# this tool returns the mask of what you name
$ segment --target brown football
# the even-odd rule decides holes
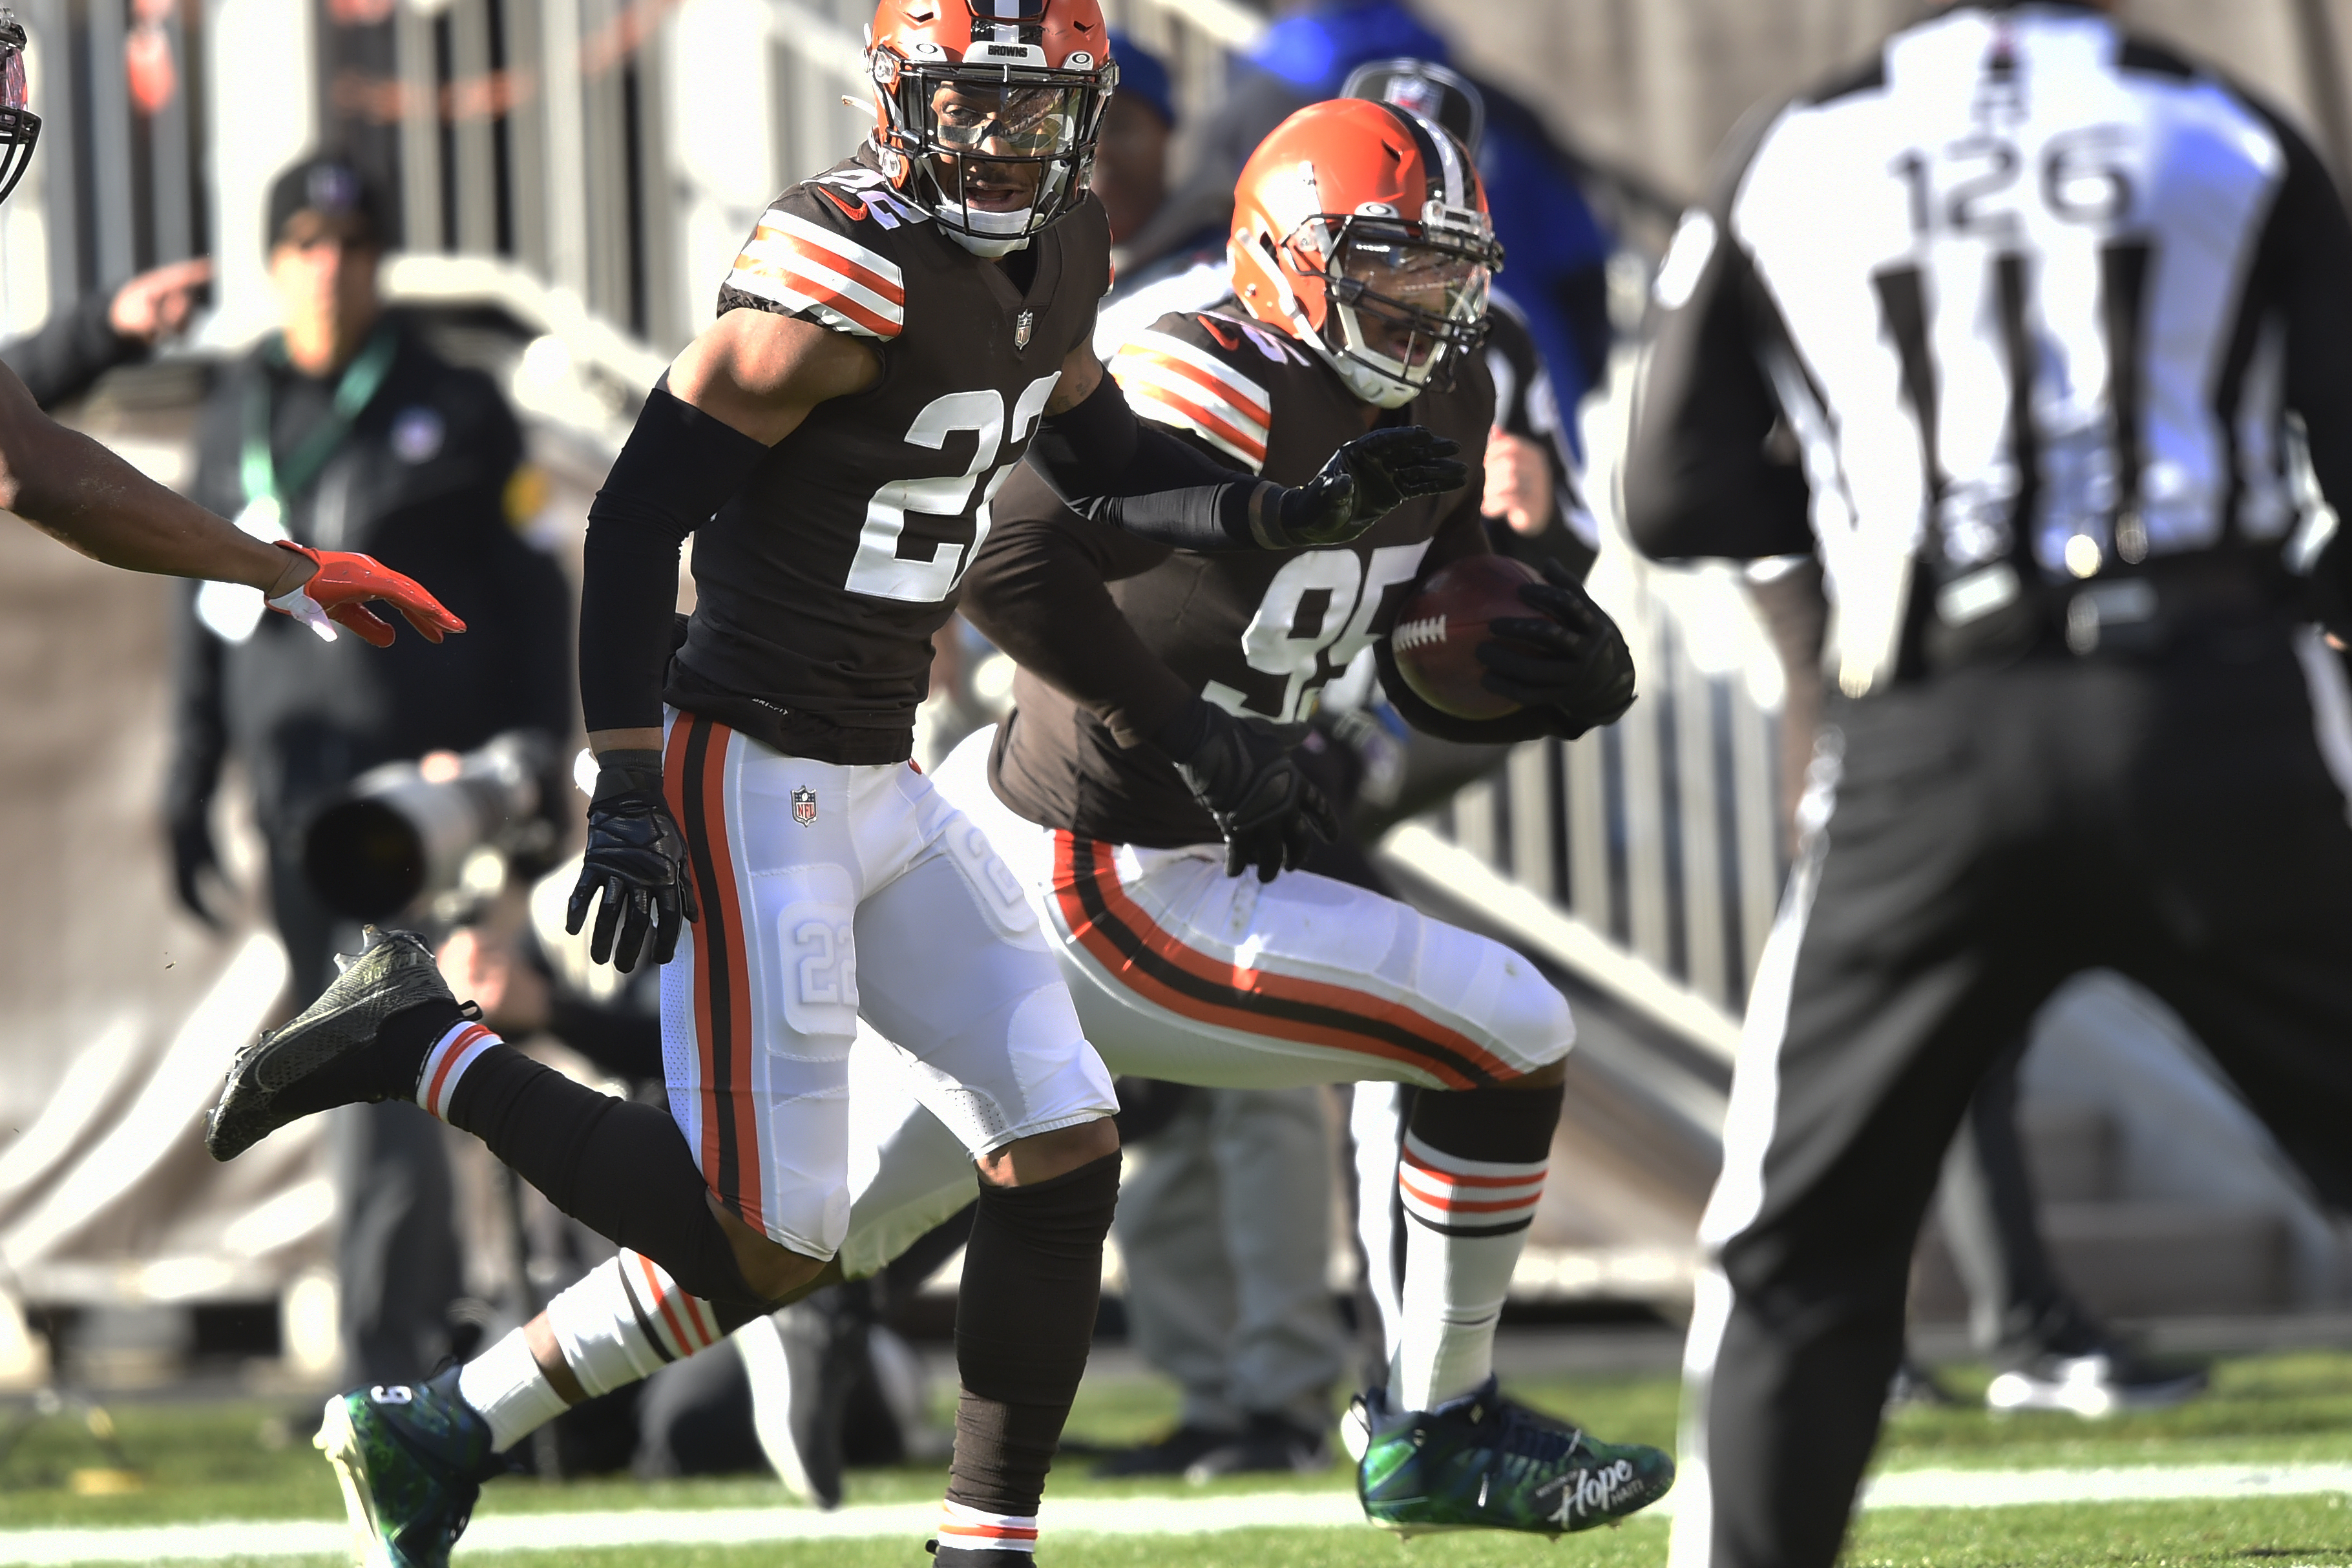
[[[1544,580],[1536,570],[1507,557],[1478,554],[1441,568],[1401,609],[1389,634],[1395,663],[1412,690],[1432,706],[1453,716],[1474,719],[1496,717],[1516,712],[1521,705],[1486,690],[1480,680],[1486,667],[1475,657],[1474,648],[1489,638],[1489,620],[1538,616],[1517,594],[1520,585]]]

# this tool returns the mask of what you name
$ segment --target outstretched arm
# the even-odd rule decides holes
[[[261,591],[275,608],[333,635],[323,622],[332,618],[380,646],[392,641],[392,628],[363,607],[378,598],[395,608],[430,641],[465,627],[418,584],[364,556],[275,546],[247,535],[224,519],[148,478],[102,445],[41,413],[21,380],[0,365],[0,505],[93,559],[129,570],[243,584]]]
[[[106,564],[137,571],[241,583],[275,595],[301,583],[313,569],[309,562],[244,534],[219,517],[150,479],[92,439],[59,425],[40,412],[21,379],[0,366],[0,504],[76,549]]]

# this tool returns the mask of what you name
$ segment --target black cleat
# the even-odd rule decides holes
[[[1244,1435],[1240,1431],[1185,1424],[1152,1442],[1116,1451],[1098,1463],[1092,1473],[1098,1478],[1110,1479],[1146,1476],[1175,1476],[1186,1474],[1189,1468],[1211,1453],[1235,1446]]]
[[[356,957],[336,956],[341,973],[311,1005],[285,1025],[239,1051],[232,1064],[222,1096],[207,1118],[205,1145],[215,1160],[229,1161],[283,1124],[338,1105],[395,1099],[413,1094],[415,1063],[409,1063],[408,1080],[376,1047],[381,1028],[391,1017],[425,1004],[446,1003],[453,1021],[461,1015],[424,937],[408,931],[382,932],[370,925],[362,950]]]
[[[1298,1425],[1283,1416],[1265,1413],[1252,1413],[1247,1427],[1238,1437],[1197,1458],[1182,1471],[1187,1480],[1198,1486],[1232,1475],[1272,1473],[1309,1474],[1328,1469],[1333,1453],[1326,1433]]]

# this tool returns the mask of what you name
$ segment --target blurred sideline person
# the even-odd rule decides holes
[[[509,499],[523,496],[521,430],[488,377],[446,362],[379,299],[375,281],[383,242],[379,196],[351,164],[332,156],[310,158],[281,172],[269,190],[265,234],[281,326],[224,376],[199,417],[194,495],[259,540],[283,538],[322,549],[355,546],[436,585],[476,632],[444,650],[412,643],[378,654],[320,643],[280,620],[261,618],[253,594],[213,584],[184,597],[176,629],[173,754],[164,807],[178,893],[190,913],[217,926],[213,807],[224,764],[240,764],[267,852],[269,909],[289,955],[295,995],[308,998],[333,978],[332,952],[358,946],[356,926],[335,916],[302,872],[302,835],[318,806],[368,768],[438,750],[467,751],[508,730],[571,733],[564,584],[551,559],[524,540]],[[387,1107],[341,1112],[332,1139],[344,1354],[349,1376],[389,1385],[423,1375],[449,1352],[448,1310],[462,1281],[449,1166],[440,1129]]]
[[[1331,1390],[1343,1367],[1343,1333],[1327,1285],[1332,1155],[1321,1087],[1206,1089],[1157,1085],[1174,1113],[1142,1140],[1126,1139],[1134,1164],[1123,1181],[1115,1226],[1129,1281],[1125,1301],[1130,1340],[1150,1364],[1177,1383],[1183,1396],[1176,1428],[1159,1439],[1108,1458],[1096,1471],[1105,1476],[1320,1469],[1328,1465]],[[1132,131],[1125,140],[1136,150],[1097,159],[1092,184],[1111,215],[1115,240],[1146,223],[1166,198],[1165,159],[1175,120],[1165,66],[1114,34],[1121,81],[1106,114],[1105,153],[1112,151],[1122,120],[1159,127],[1156,138]],[[1222,221],[1177,244],[1156,261],[1118,276],[1104,305],[1104,321],[1117,319],[1119,302],[1163,278],[1204,267],[1204,305],[1230,291]],[[1097,349],[1117,353],[1098,326]]]
[[[1223,214],[1206,213],[1190,231],[1159,237],[1148,255],[1130,250],[1168,208],[1169,154],[1179,122],[1171,78],[1164,62],[1116,29],[1110,39],[1121,71],[1119,88],[1105,109],[1103,135],[1089,186],[1104,203],[1118,265],[1104,308],[1202,264],[1221,262],[1226,236]]]
[[[2288,414],[2300,418],[2321,493],[2339,515],[2352,501],[2352,231],[2319,159],[2277,112],[2086,5],[1956,5],[1894,36],[1864,67],[1749,124],[1726,154],[1715,199],[1687,217],[1657,280],[1662,315],[1625,471],[1633,542],[1656,559],[1821,553],[1835,605],[1824,713],[1802,811],[1803,850],[1759,967],[1731,1092],[1723,1171],[1701,1226],[1702,1265],[1685,1362],[1685,1485],[1671,1549],[1677,1568],[1826,1568],[1836,1557],[1902,1348],[1908,1263],[1944,1155],[1984,1076],[2068,976],[2111,967],[2175,1008],[2331,1205],[2351,1203],[2352,829],[2315,736],[2310,680],[2336,677],[2308,615],[2347,628],[2347,549],[2300,514]],[[1799,462],[1775,456],[1775,427],[1794,434]]]
[[[1511,261],[1514,295],[1558,389],[1570,447],[1580,452],[1573,411],[1606,380],[1611,338],[1605,267],[1612,243],[1584,196],[1577,162],[1562,149],[1536,112],[1491,83],[1480,83],[1485,135],[1477,154],[1498,242]],[[1229,211],[1234,180],[1262,138],[1290,113],[1310,102],[1357,90],[1343,86],[1353,72],[1371,63],[1405,57],[1443,67],[1450,57],[1449,47],[1400,0],[1323,0],[1278,17],[1250,53],[1234,63],[1224,97],[1190,139],[1191,172],[1155,221],[1132,244],[1139,256],[1156,255],[1176,235],[1220,219]],[[1417,103],[1402,106],[1438,118]]]
[[[1582,502],[1565,430],[1566,419],[1547,367],[1507,287],[1498,283],[1493,293],[1484,354],[1498,408],[1486,447],[1481,507],[1491,549],[1540,569],[1551,560],[1581,581],[1598,556],[1599,526]],[[1349,1121],[1354,1217],[1363,1277],[1359,1339],[1367,1345],[1370,1384],[1382,1382],[1401,1330],[1407,1218],[1397,1184],[1402,1144],[1420,1091],[1408,1083],[1362,1082],[1354,1086]],[[1353,679],[1337,683],[1318,722],[1353,759],[1360,800],[1349,824],[1361,841],[1373,842],[1388,824],[1433,803],[1500,764],[1508,747],[1467,746],[1402,728],[1376,683]],[[1390,102],[1437,120],[1478,154],[1483,147],[1486,101],[1480,87],[1434,61],[1403,57],[1366,62],[1349,74],[1347,93]],[[1343,1438],[1359,1457],[1366,1434],[1360,1422],[1343,1423]]]
[[[133,277],[111,292],[92,292],[54,315],[36,331],[0,347],[0,361],[18,376],[41,409],[47,410],[83,393],[107,371],[142,360],[163,342],[182,335],[211,284],[214,266],[208,257],[198,257],[168,264]]]
[[[390,624],[365,607],[375,600],[394,608],[430,643],[466,628],[419,585],[366,556],[289,546],[276,549],[145,476],[93,440],[60,426],[42,413],[34,394],[13,369],[0,365],[0,506],[102,564],[141,572],[207,580],[252,591],[271,612],[298,620],[329,640],[337,622],[377,646],[388,645],[395,635]],[[29,164],[42,123],[26,106],[25,32],[12,11],[0,9],[0,200],[5,200]]]
[[[1599,526],[1581,498],[1573,425],[1578,406],[1604,368],[1608,343],[1604,311],[1599,331],[1588,331],[1565,382],[1553,375],[1551,356],[1559,350],[1539,340],[1524,297],[1529,285],[1516,281],[1493,290],[1485,356],[1496,390],[1496,419],[1487,441],[1481,508],[1496,551],[1539,567],[1546,559],[1557,559],[1580,580],[1588,574],[1599,549]],[[1349,70],[1339,95],[1391,102],[1446,127],[1468,148],[1491,188],[1499,177],[1487,164],[1487,90],[1437,60],[1402,56],[1367,61]],[[1609,250],[1609,237],[1594,225],[1593,234],[1603,267]],[[1514,244],[1497,215],[1497,238],[1508,256]],[[1540,289],[1549,280],[1538,275],[1532,281]]]
[[[2202,1373],[2148,1362],[2114,1334],[2061,1281],[2042,1235],[2033,1184],[2018,1126],[2019,1071],[2031,1039],[2030,1031],[1989,1068],[1945,1159],[1936,1203],[1944,1238],[1969,1299],[1971,1345],[1996,1368],[1986,1399],[1994,1409],[2055,1408],[2094,1416],[2180,1403],[2204,1388]],[[1809,556],[1759,562],[1748,574],[1748,589],[1783,665],[1787,692],[1780,720],[1780,783],[1790,854],[1798,852],[1799,808],[1822,708],[1822,667],[1829,612],[1818,559]],[[1950,1399],[1930,1373],[1907,1357],[1895,1380],[1894,1397],[1941,1404]]]
[[[1370,1440],[1357,1479],[1367,1519],[1391,1530],[1502,1529],[1555,1534],[1622,1519],[1664,1493],[1672,1467],[1658,1450],[1605,1443],[1501,1396],[1491,1373],[1493,1330],[1546,1173],[1573,1027],[1560,994],[1508,949],[1312,869],[1314,840],[1338,836],[1329,807],[1292,753],[1324,685],[1364,647],[1379,649],[1414,585],[1448,562],[1488,552],[1476,492],[1407,502],[1352,548],[1253,556],[1178,549],[1103,528],[1103,505],[1014,475],[970,579],[967,613],[1019,665],[1013,714],[950,757],[937,785],[987,834],[1024,892],[1023,911],[1058,956],[1092,1042],[1118,1071],[1204,1086],[1266,1089],[1383,1077],[1422,1083],[1401,1184],[1410,1213],[1403,1327],[1387,1394],[1367,1396]],[[1301,110],[1263,142],[1237,184],[1231,297],[1210,309],[1171,314],[1123,346],[1111,367],[1140,415],[1181,439],[1289,480],[1354,434],[1415,419],[1475,453],[1491,424],[1493,392],[1476,350],[1496,250],[1468,154],[1444,130],[1388,104],[1339,99]],[[1496,720],[1460,721],[1399,695],[1414,724],[1488,741],[1577,733],[1616,718],[1633,700],[1632,662],[1612,623],[1557,573],[1477,651],[1486,686],[1520,706]],[[951,1138],[908,1096],[854,1203],[843,1267],[857,1272],[971,1194]],[[1311,202],[1295,174],[1303,162],[1318,172]]]
[[[942,1568],[1017,1568],[1033,1555],[1045,1480],[1089,1345],[1119,1166],[1110,1086],[1017,886],[978,830],[908,763],[936,633],[951,614],[991,503],[1024,459],[1120,530],[1235,556],[1346,543],[1400,507],[1463,484],[1452,443],[1415,426],[1353,434],[1297,486],[1237,471],[1138,421],[1088,342],[1109,269],[1108,222],[1082,184],[1115,70],[1094,0],[882,0],[871,22],[874,130],[856,155],[784,192],[762,214],[719,289],[718,315],[653,389],[590,514],[579,644],[582,703],[599,771],[570,926],[593,919],[591,956],[628,971],[646,956],[664,967],[664,1051],[671,1114],[611,1099],[529,1060],[461,1008],[414,933],[381,933],[300,1018],[240,1053],[207,1125],[207,1149],[226,1160],[287,1122],[342,1103],[405,1101],[480,1138],[501,1161],[624,1250],[475,1359],[422,1384],[358,1388],[328,1403],[320,1445],[341,1475],[355,1529],[418,1563],[444,1563],[500,1452],[583,1398],[632,1382],[834,1279],[849,1219],[850,1047],[862,1019],[890,1037],[944,1131],[976,1207],[958,1301],[959,1430],[935,1547]],[[697,610],[674,644],[675,579],[685,535],[696,533]],[[1252,777],[1219,751],[1202,759],[1211,798],[1236,810]]]

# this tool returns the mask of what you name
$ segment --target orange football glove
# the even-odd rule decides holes
[[[396,636],[393,625],[366,608],[367,601],[381,600],[398,611],[420,635],[434,643],[441,643],[445,632],[463,632],[467,624],[446,609],[420,584],[362,553],[316,550],[287,540],[277,540],[278,546],[310,559],[319,570],[300,586],[268,601],[268,608],[309,624],[323,640],[332,641],[335,634],[330,622],[339,622],[374,646],[389,646]]]

